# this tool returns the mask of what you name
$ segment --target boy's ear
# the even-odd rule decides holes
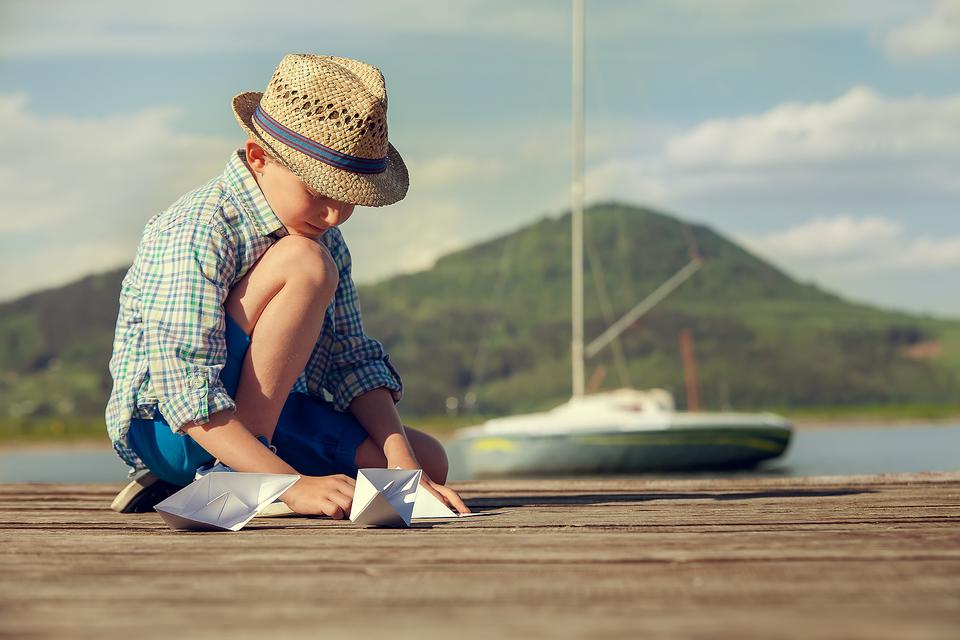
[[[256,142],[249,138],[245,145],[245,154],[247,163],[254,172],[258,173],[262,172],[269,159],[264,149]]]

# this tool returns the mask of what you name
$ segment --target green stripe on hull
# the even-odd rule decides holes
[[[791,433],[785,430],[743,429],[668,429],[648,432],[538,435],[491,435],[463,439],[452,444],[462,458],[472,477],[494,476],[629,473],[652,471],[692,470],[723,466],[749,466],[782,454],[789,444]]]
[[[653,436],[642,434],[607,434],[591,436],[576,436],[569,438],[575,443],[586,446],[634,445],[653,446],[675,446],[679,445],[696,446],[736,446],[772,452],[781,452],[789,441],[789,437],[769,439],[760,435],[751,437],[743,436],[716,435],[702,434],[693,435],[688,433],[683,435]]]

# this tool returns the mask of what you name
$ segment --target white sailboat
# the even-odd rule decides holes
[[[458,473],[471,477],[585,474],[688,470],[724,467],[747,467],[782,454],[790,442],[793,429],[786,419],[773,414],[677,412],[672,394],[662,389],[646,390],[622,389],[606,393],[585,394],[585,357],[596,354],[696,272],[701,265],[698,256],[590,344],[584,347],[583,261],[583,88],[584,0],[573,0],[572,139],[573,171],[571,192],[572,208],[572,398],[567,402],[547,412],[492,419],[480,425],[459,430],[450,445],[452,456],[462,467]]]

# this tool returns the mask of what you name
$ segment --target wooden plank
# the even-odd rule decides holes
[[[170,531],[155,514],[119,516],[107,508],[117,485],[0,485],[0,638],[100,638],[128,634],[140,638],[307,637],[358,637],[387,634],[394,638],[535,636],[606,637],[956,638],[960,629],[960,473],[836,478],[754,478],[681,480],[634,478],[492,481],[457,485],[472,506],[488,513],[468,520],[420,525],[407,531],[363,529],[324,518],[259,518],[235,535]]]

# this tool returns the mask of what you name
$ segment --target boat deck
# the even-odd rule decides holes
[[[960,632],[960,473],[830,478],[748,478],[688,480],[606,479],[489,481],[458,484],[469,504],[486,514],[467,520],[418,525],[412,530],[373,530],[327,519],[257,518],[240,533],[188,533],[170,531],[156,514],[123,516],[107,509],[117,485],[0,485],[0,638],[189,638],[384,637],[397,638],[599,637],[956,638]]]

